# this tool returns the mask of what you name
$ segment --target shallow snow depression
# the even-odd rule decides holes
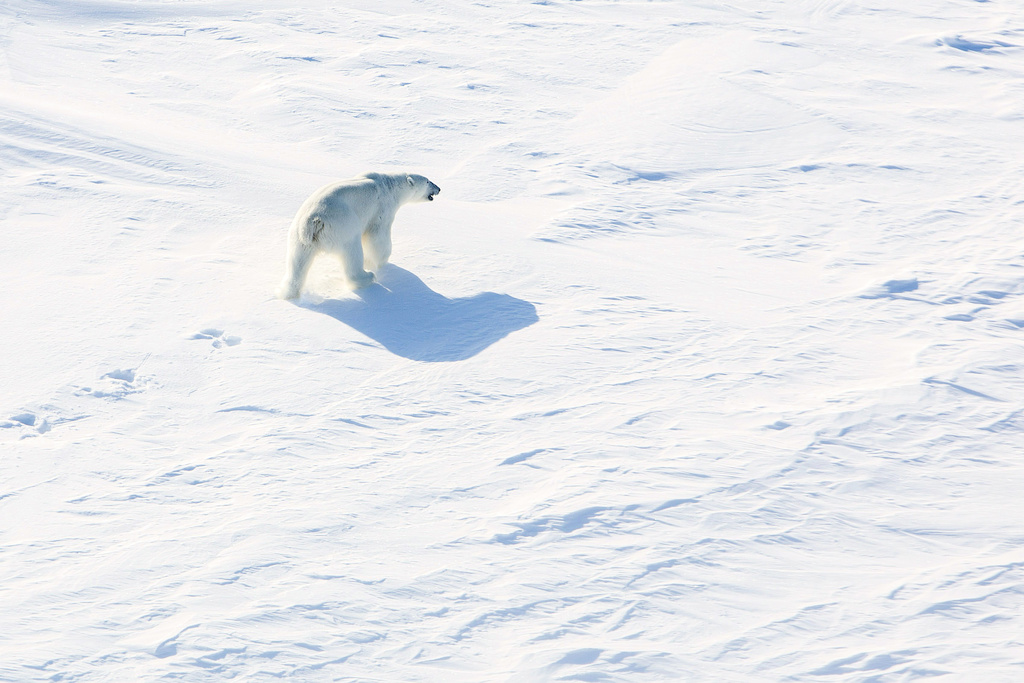
[[[1024,24],[1013,2],[926,1],[889,7],[863,2],[469,2],[394,0],[324,3],[9,0],[0,7],[0,265],[5,293],[0,306],[0,680],[546,681],[799,681],[1020,680],[1024,675],[1024,515],[1021,507],[1024,368],[1024,149]],[[405,207],[394,222],[394,255],[374,287],[348,292],[335,262],[320,259],[298,304],[275,300],[290,217],[316,186],[368,170],[422,172],[446,189],[434,204]]]

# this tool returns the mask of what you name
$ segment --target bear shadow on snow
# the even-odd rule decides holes
[[[539,321],[535,307],[530,303],[505,294],[486,292],[469,297],[450,299],[432,290],[412,273],[394,265],[387,265],[377,274],[380,282],[353,292],[355,299],[328,299],[318,303],[302,303],[303,307],[332,317],[375,340],[394,354],[417,361],[442,362],[466,360],[511,333]]]

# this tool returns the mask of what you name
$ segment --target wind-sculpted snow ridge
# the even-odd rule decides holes
[[[0,310],[0,681],[262,680],[331,681],[1019,681],[1023,675],[1024,570],[1021,444],[1024,440],[1024,293],[1021,29],[1009,4],[959,1],[887,7],[856,2],[542,2],[195,3],[13,0],[0,6],[0,266],[5,288]],[[331,259],[319,259],[296,303],[275,299],[290,217],[316,186],[368,170],[424,172],[445,189],[432,206],[405,208],[394,225],[395,250],[377,285],[351,293]]]

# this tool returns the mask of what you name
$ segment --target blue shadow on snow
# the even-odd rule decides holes
[[[332,317],[373,339],[395,354],[415,361],[444,362],[466,360],[511,333],[539,321],[532,303],[508,295],[486,292],[463,298],[450,299],[432,290],[412,273],[394,265],[387,265],[377,274],[379,282],[354,292],[356,299],[328,299],[319,304],[304,303],[303,307]]]

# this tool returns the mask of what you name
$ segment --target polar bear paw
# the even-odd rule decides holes
[[[298,298],[301,291],[301,287],[294,284],[294,283],[288,282],[281,285],[276,292],[277,297],[284,300],[292,300]]]
[[[354,289],[359,289],[367,287],[373,284],[376,280],[375,275],[371,272],[364,271],[348,278],[350,286]]]

